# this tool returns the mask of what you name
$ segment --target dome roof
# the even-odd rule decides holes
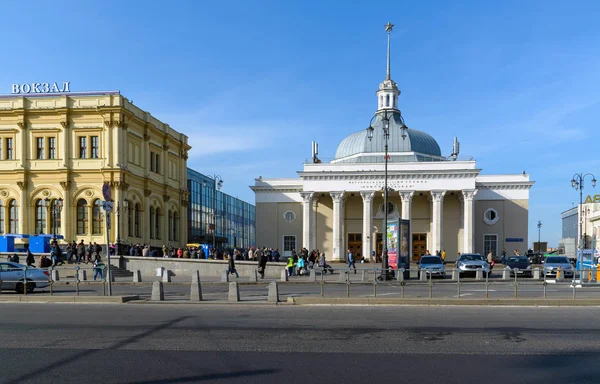
[[[406,131],[406,138],[402,138],[402,132],[401,128],[402,124],[398,115],[394,114],[390,121],[388,145],[389,161],[394,162],[407,162],[422,161],[443,160],[439,145],[433,137],[426,133],[421,131],[408,128]],[[381,116],[379,114],[372,125],[374,129],[372,141],[368,139],[366,128],[360,131],[352,134],[343,139],[337,149],[334,162],[382,162],[381,154],[384,150],[384,135]],[[369,155],[372,153],[378,153],[378,155]]]

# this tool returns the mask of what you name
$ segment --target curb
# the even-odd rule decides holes
[[[290,297],[287,302],[296,305],[379,305],[416,306],[514,306],[537,307],[546,306],[561,307],[584,306],[600,306],[600,299],[388,299],[366,298],[355,299],[347,298],[312,298]]]
[[[37,303],[100,303],[121,304],[135,300],[139,300],[139,296],[135,295],[127,296],[44,296],[28,295],[30,296],[22,295],[13,295],[9,296],[0,296],[0,303],[28,302]]]

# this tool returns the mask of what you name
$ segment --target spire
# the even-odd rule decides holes
[[[391,56],[390,53],[390,47],[391,33],[393,29],[394,25],[389,22],[385,25],[386,31],[388,34],[387,56],[387,71],[386,80],[391,80],[390,67]]]
[[[377,92],[378,104],[378,110],[389,109],[397,109],[398,101],[398,97],[400,93],[396,83],[391,78],[391,35],[394,25],[389,22],[384,26],[388,35],[387,58],[387,70],[386,79],[380,84]]]

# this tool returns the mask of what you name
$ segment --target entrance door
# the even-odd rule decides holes
[[[348,235],[348,239],[347,243],[348,245],[348,249],[352,252],[354,256],[356,261],[360,260],[362,257],[362,234],[353,234],[349,233]]]
[[[419,234],[412,234],[412,261],[416,263],[420,261],[421,256],[424,255],[427,248],[427,233],[421,233]]]

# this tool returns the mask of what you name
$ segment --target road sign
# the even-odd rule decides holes
[[[104,201],[102,204],[105,211],[109,213],[112,213],[114,208],[114,203],[110,201]]]
[[[112,200],[112,196],[110,187],[108,183],[104,183],[102,190],[103,196],[106,201],[110,201]]]

